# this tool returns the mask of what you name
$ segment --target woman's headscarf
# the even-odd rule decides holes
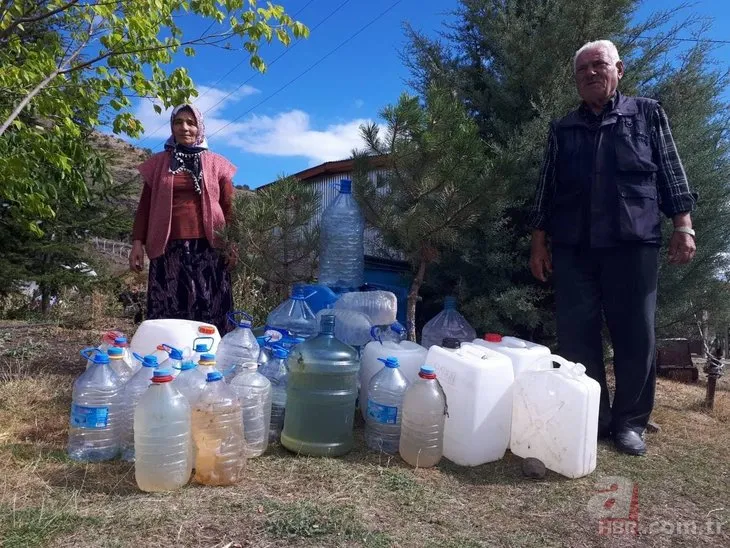
[[[201,156],[204,151],[208,149],[208,145],[205,135],[205,129],[203,115],[196,107],[190,104],[183,104],[174,108],[171,114],[170,119],[171,136],[167,140],[165,144],[165,149],[171,151],[171,158],[169,171],[174,174],[181,172],[189,172],[192,178],[195,190],[198,194],[202,193],[203,178]],[[182,109],[187,109],[191,112],[195,119],[197,124],[198,132],[196,140],[192,146],[187,146],[176,142],[173,129],[175,117]]]

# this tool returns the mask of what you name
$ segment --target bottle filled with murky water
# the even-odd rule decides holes
[[[254,362],[246,362],[239,367],[229,386],[237,395],[242,408],[244,435],[246,442],[246,458],[252,458],[263,454],[268,446],[272,404],[272,389],[270,381],[258,371],[258,365]]]
[[[159,366],[156,355],[148,355],[143,358],[139,355],[135,354],[135,358],[141,362],[141,367],[129,381],[124,385],[124,389],[122,394],[121,433],[120,446],[121,444],[121,458],[126,461],[130,462],[134,462],[134,411],[138,401],[142,395],[150,385],[154,370]]]

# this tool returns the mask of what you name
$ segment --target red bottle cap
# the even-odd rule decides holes
[[[199,326],[198,331],[199,333],[207,335],[213,335],[215,332],[215,327],[211,326]]]
[[[502,337],[500,334],[492,333],[488,333],[483,336],[485,341],[494,343],[498,343],[502,341]]]

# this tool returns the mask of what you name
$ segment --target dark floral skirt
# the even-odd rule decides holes
[[[226,259],[220,251],[212,247],[206,239],[170,240],[163,255],[150,261],[147,298],[147,319],[161,319],[168,318],[193,320],[212,324],[217,327],[221,335],[227,333],[229,324],[225,315],[233,309],[231,278],[230,273],[226,267]]]

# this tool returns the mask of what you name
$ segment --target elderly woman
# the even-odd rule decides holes
[[[192,105],[185,104],[175,108],[171,115],[171,135],[165,144],[165,150],[154,155],[137,168],[145,182],[133,226],[133,246],[129,259],[131,271],[143,271],[145,250],[150,261],[147,297],[147,319],[174,318],[201,321],[215,325],[222,334],[227,331],[226,313],[233,307],[230,273],[227,268],[229,260],[220,252],[221,242],[218,233],[225,225],[230,214],[233,194],[232,177],[237,170],[226,158],[208,150],[202,114]]]

